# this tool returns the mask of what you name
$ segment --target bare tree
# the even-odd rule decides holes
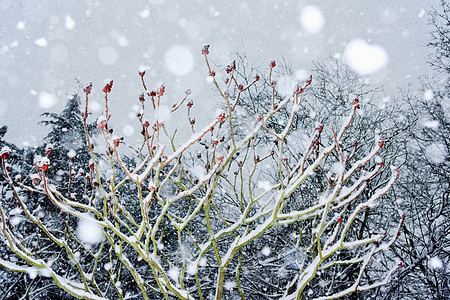
[[[391,189],[399,174],[397,167],[387,168],[380,156],[387,143],[377,134],[363,147],[352,139],[359,117],[357,113],[365,104],[358,99],[342,100],[344,116],[337,122],[325,122],[317,115],[318,122],[303,129],[294,122],[304,103],[312,78],[300,83],[289,93],[281,92],[275,82],[275,60],[270,63],[268,76],[263,80],[260,74],[243,80],[237,74],[236,62],[232,62],[221,75],[212,69],[209,59],[209,45],[202,50],[211,80],[226,108],[199,131],[191,116],[192,103],[188,91],[180,101],[169,108],[164,103],[165,85],[154,91],[147,90],[144,72],[140,72],[144,92],[139,98],[142,108],[136,117],[142,129],[143,143],[131,148],[135,152],[134,159],[125,160],[127,140],[114,134],[108,106],[114,81],[107,83],[103,89],[106,110],[96,121],[104,139],[94,140],[87,129],[89,95],[93,92],[92,85],[86,86],[83,119],[87,145],[91,156],[85,181],[71,180],[61,187],[48,171],[55,166],[50,151],[37,159],[29,176],[20,182],[12,180],[7,162],[11,154],[9,147],[2,148],[0,155],[10,197],[1,201],[0,212],[1,236],[9,254],[0,258],[0,265],[8,270],[51,278],[58,287],[75,297],[87,299],[159,298],[202,299],[209,298],[256,297],[295,299],[303,298],[331,299],[380,287],[388,283],[402,262],[395,259],[383,267],[375,260],[396,241],[405,216],[399,213],[394,226],[373,228],[360,233],[368,210],[376,210],[383,196]],[[246,127],[237,126],[242,107],[238,104],[242,98],[260,88],[266,82],[270,83],[268,102],[252,116],[246,117]],[[186,110],[189,124],[194,132],[185,140],[176,136],[177,130],[170,133],[166,120],[167,114],[179,114]],[[27,197],[31,194],[39,195],[58,210],[60,215],[44,214],[38,204]],[[84,194],[73,194],[68,186],[82,185]],[[106,154],[95,153],[99,142],[105,146]],[[52,252],[45,253],[40,245],[51,245]],[[273,141],[269,147],[259,140],[269,138]],[[78,159],[73,153],[68,153],[68,162]],[[33,226],[39,234],[30,234],[29,225]],[[12,200],[18,207],[10,209]]]

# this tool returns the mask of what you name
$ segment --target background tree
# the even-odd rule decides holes
[[[449,41],[450,37],[450,5],[442,0],[441,7],[431,12],[431,23],[434,28],[429,46],[435,51],[429,60],[437,72],[433,79],[422,77],[422,89],[415,93],[407,93],[395,100],[404,103],[403,116],[397,123],[397,127],[404,129],[405,134],[403,138],[407,147],[407,160],[401,171],[405,174],[393,190],[390,197],[398,202],[408,216],[399,243],[392,247],[396,256],[405,258],[405,266],[398,275],[398,279],[383,292],[384,297],[391,299],[446,299],[450,297],[450,276],[448,267],[450,260],[449,250],[450,242],[450,225],[448,216],[450,212],[449,192],[450,172],[449,154],[450,150],[450,121],[449,107],[450,91],[449,87],[450,79],[449,59],[450,55]]]
[[[56,184],[68,193],[70,188],[70,194],[82,196],[89,183],[85,177],[89,172],[89,165],[90,153],[86,146],[84,135],[84,128],[81,116],[79,96],[73,95],[67,99],[66,106],[60,114],[54,113],[43,113],[44,120],[39,123],[49,127],[50,131],[44,139],[46,143],[34,149],[27,148],[20,149],[13,145],[4,143],[11,148],[11,156],[7,159],[11,166],[11,172],[10,176],[19,182],[33,186],[38,185],[40,180],[39,176],[34,170],[33,165],[43,157],[49,158],[55,168],[50,168],[47,173],[48,181]],[[35,298],[48,297],[64,299],[71,296],[59,289],[54,282],[45,277],[23,273],[15,274],[4,269],[5,272],[3,276],[2,286],[4,290],[4,299],[13,299],[21,295]],[[61,255],[65,256],[58,248],[53,245],[51,240],[30,222],[26,222],[14,196],[8,188],[7,181],[3,180],[3,191],[10,193],[3,193],[2,202],[13,215],[11,219],[12,223],[22,227],[26,243],[30,243],[35,251],[44,258],[49,261],[58,259]],[[17,192],[26,200],[29,206],[40,218],[44,218],[55,227],[55,231],[63,232],[68,222],[65,213],[49,202],[42,194],[19,189]],[[3,247],[3,257],[8,257],[12,254]],[[66,269],[67,261],[60,266]],[[89,128],[93,131],[95,125],[91,124]],[[60,259],[59,263],[65,261]]]

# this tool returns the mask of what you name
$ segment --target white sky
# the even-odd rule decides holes
[[[362,39],[370,45],[378,45],[388,54],[388,63],[370,80],[384,84],[387,93],[396,93],[398,87],[405,88],[409,84],[418,85],[417,76],[431,72],[426,63],[427,50],[425,46],[429,38],[428,15],[422,11],[438,5],[439,0],[397,0],[359,1],[355,0],[287,1],[264,0],[252,1],[170,1],[166,0],[134,1],[100,1],[78,0],[62,1],[2,0],[0,5],[0,126],[8,124],[9,130],[6,140],[19,144],[38,145],[46,132],[44,127],[36,125],[40,114],[46,111],[59,112],[63,109],[67,95],[79,90],[75,77],[84,85],[93,81],[92,102],[103,103],[101,90],[107,81],[115,79],[111,97],[111,110],[116,127],[129,129],[138,122],[129,116],[133,105],[139,105],[138,97],[142,90],[137,72],[140,66],[150,67],[146,77],[151,88],[156,88],[160,82],[165,82],[168,106],[183,96],[186,89],[191,88],[197,116],[206,115],[215,104],[214,94],[205,79],[207,74],[201,54],[203,44],[211,44],[211,58],[215,63],[226,65],[234,58],[233,52],[246,53],[250,63],[265,70],[270,59],[289,61],[295,70],[310,69],[311,61],[343,53],[346,45],[353,40]],[[324,23],[319,22],[311,28],[302,27],[301,12],[307,5],[315,5],[322,14]],[[175,59],[180,52],[183,59]]]

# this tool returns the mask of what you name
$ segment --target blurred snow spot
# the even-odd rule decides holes
[[[129,42],[128,41],[124,36],[120,36],[117,41],[118,43],[121,47],[125,47],[127,46]]]
[[[171,268],[170,268],[168,272],[168,275],[172,280],[177,281],[179,276],[179,268],[175,266]]]
[[[113,263],[109,262],[104,265],[104,269],[107,271],[111,270],[112,266],[112,264]]]
[[[159,250],[163,250],[164,248],[164,244],[162,243],[157,243],[157,249]]]
[[[49,93],[45,91],[43,91],[39,93],[39,106],[44,109],[48,109],[54,106],[57,102],[57,97],[53,94]]]
[[[41,38],[35,40],[35,44],[40,47],[46,47],[48,44],[47,39],[46,41],[45,37],[41,37]]]
[[[65,62],[68,56],[68,52],[67,48],[63,45],[62,44],[58,44],[51,49],[51,58],[61,63]]]
[[[224,284],[224,288],[227,290],[231,290],[236,287],[236,283],[232,281],[226,281]]]
[[[189,171],[191,171],[193,175],[201,181],[205,180],[206,176],[206,171],[204,167],[205,166],[199,165],[201,164],[197,164]]]
[[[100,61],[104,64],[110,66],[116,63],[116,62],[118,58],[118,54],[116,50],[110,46],[106,46],[99,49],[98,53]]]
[[[355,39],[350,42],[346,47],[344,52],[343,57],[346,63],[355,71],[361,75],[367,75],[375,72],[383,68],[387,65],[388,60],[388,56],[385,50],[381,47],[377,45],[370,45],[365,41],[361,39]]]
[[[291,96],[295,90],[297,86],[298,81],[294,78],[290,76],[283,76],[281,77],[280,77],[277,83],[277,91],[283,96]]]
[[[204,265],[205,267],[207,263],[207,259],[203,257],[202,257],[199,262],[199,265],[203,267]]]
[[[264,190],[265,192],[270,190],[272,187],[271,183],[270,182],[265,180],[262,180],[258,182],[258,188],[260,188]]]
[[[439,164],[445,162],[446,159],[448,154],[447,150],[445,145],[441,143],[434,143],[430,145],[425,149],[425,154],[429,161],[434,164]]]
[[[308,72],[306,70],[302,69],[295,71],[295,77],[298,81],[302,81],[307,79],[308,75]]]
[[[340,52],[336,52],[333,56],[333,58],[337,60],[341,59],[342,55]]]
[[[431,128],[435,129],[439,127],[439,121],[435,120],[427,120],[423,122],[423,126],[428,127],[426,128]]]
[[[22,217],[18,216],[14,216],[10,217],[10,222],[13,226],[17,226],[23,219]]]
[[[210,76],[206,77],[207,84],[208,83],[210,84],[214,82],[214,78],[211,76]]]
[[[271,252],[271,249],[267,246],[265,246],[261,251],[261,253],[265,256],[269,256]]]
[[[194,58],[190,50],[186,46],[182,45],[174,46],[167,51],[165,55],[165,64],[169,71],[173,74],[177,76],[182,76],[187,74],[193,70],[194,64]]]
[[[16,40],[14,41],[10,44],[10,48],[14,48],[18,46],[19,44],[20,43]]]
[[[189,275],[193,275],[197,274],[198,270],[197,266],[193,263],[190,263],[187,267],[187,272]]]
[[[75,150],[71,149],[70,149],[67,154],[67,156],[71,159],[75,158],[76,154]]]
[[[139,13],[139,14],[141,18],[145,18],[149,17],[150,13],[150,11],[147,6],[144,10]]]
[[[430,259],[429,263],[429,267],[433,269],[438,269],[443,267],[443,264],[440,258],[436,257],[434,257]]]
[[[138,71],[140,72],[144,72],[150,70],[150,67],[147,65],[141,65],[138,67]]]
[[[423,18],[426,12],[424,9],[421,9],[421,10],[418,15],[419,18]]]
[[[103,240],[104,236],[102,227],[96,223],[95,223],[93,219],[87,218],[85,219],[79,219],[78,226],[76,233],[77,237],[84,243],[91,244],[95,244],[99,243]]]
[[[73,30],[76,24],[72,17],[70,15],[66,15],[65,18],[65,25],[66,29],[71,30]]]
[[[311,34],[315,34],[317,33],[323,28],[325,21],[324,17],[321,10],[317,6],[313,5],[309,5],[302,9],[302,10],[300,14],[300,21],[302,26],[305,31]]]
[[[129,136],[133,135],[134,131],[134,128],[130,125],[125,125],[123,128],[123,133],[125,136]]]
[[[37,94],[37,91],[33,89],[30,89],[30,94],[34,96],[38,95]]]
[[[22,30],[25,29],[25,23],[23,21],[19,21],[17,24],[17,28],[18,30]]]
[[[160,105],[157,111],[158,114],[156,119],[159,121],[164,123],[168,118],[170,116],[170,112],[171,112],[170,108],[164,105]]]
[[[88,105],[89,111],[96,112],[100,111],[101,107],[101,104],[99,102],[95,101],[89,101]]]
[[[427,89],[424,93],[424,99],[428,101],[432,100],[434,98],[434,94],[432,90],[431,89]]]

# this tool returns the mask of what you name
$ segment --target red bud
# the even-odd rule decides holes
[[[205,45],[202,50],[202,55],[208,55],[209,53],[209,49],[210,45]]]

